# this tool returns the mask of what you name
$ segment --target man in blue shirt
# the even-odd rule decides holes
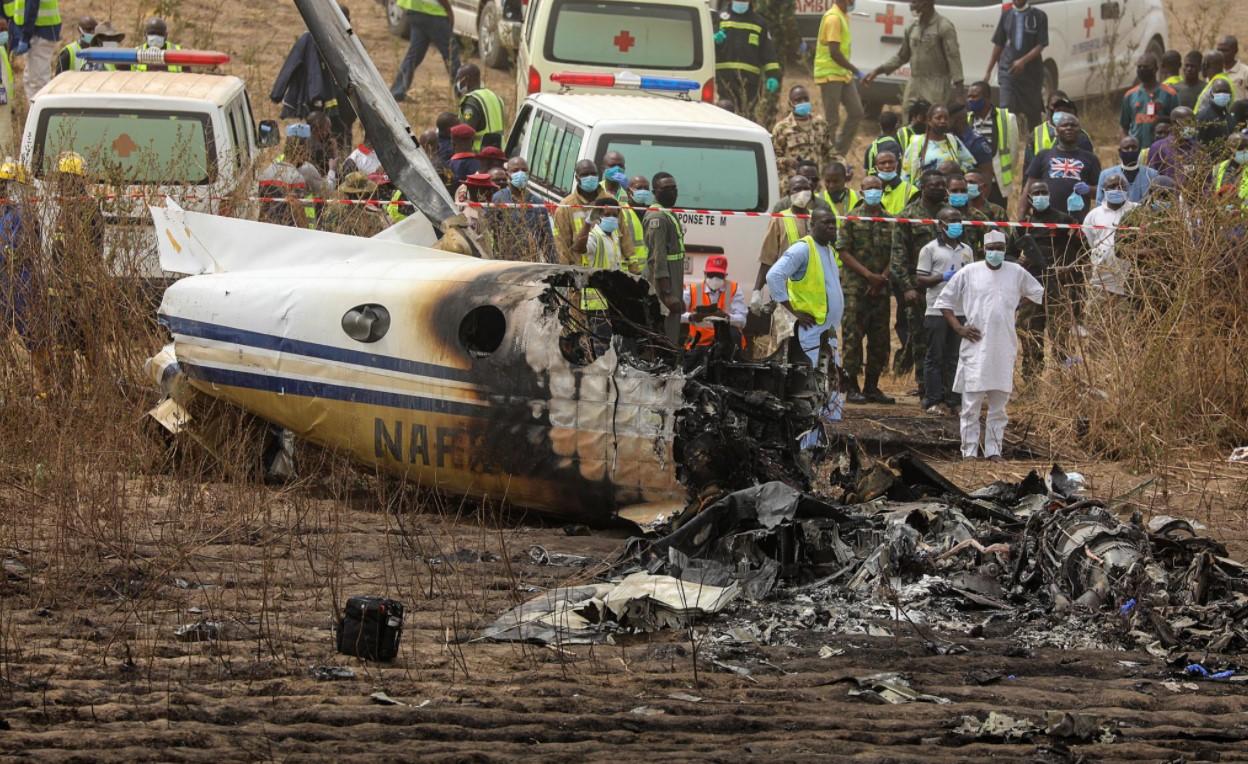
[[[998,72],[1001,102],[1009,110],[1025,117],[1029,130],[1040,124],[1043,113],[1042,90],[1044,77],[1043,50],[1049,45],[1047,16],[1043,10],[1029,6],[1028,0],[1013,0],[1013,6],[1004,10],[992,39],[994,47],[984,80],[990,82],[993,69],[1000,65]]]

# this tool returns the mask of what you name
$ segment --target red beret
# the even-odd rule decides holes
[[[454,126],[450,129],[451,138],[470,138],[475,136],[475,130],[469,125],[461,123]]]
[[[465,180],[465,185],[469,187],[488,188],[497,188],[497,186],[493,183],[489,174],[480,172],[468,175]]]

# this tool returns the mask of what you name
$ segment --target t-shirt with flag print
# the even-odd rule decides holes
[[[1045,180],[1049,188],[1052,209],[1068,213],[1080,219],[1096,204],[1093,198],[1101,170],[1101,166],[1095,154],[1082,149],[1066,150],[1056,146],[1039,153],[1028,167],[1026,175],[1029,180]],[[1068,199],[1080,182],[1087,184],[1092,191],[1086,196],[1084,210],[1071,212],[1068,208]]]

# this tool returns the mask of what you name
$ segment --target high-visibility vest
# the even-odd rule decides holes
[[[35,27],[42,27],[53,26],[61,24],[61,16],[59,10],[59,0],[34,0],[39,4],[35,23]],[[17,26],[25,26],[26,10],[28,0],[15,0],[11,12],[11,17]]]
[[[916,134],[914,128],[907,124],[898,131],[897,138],[904,152],[906,150]],[[899,164],[902,157],[898,157]]]
[[[1225,160],[1218,165],[1215,170],[1215,182],[1214,186],[1215,192],[1222,189],[1227,172],[1232,164],[1232,160]],[[1241,168],[1240,173],[1240,179],[1238,187],[1238,197],[1245,202],[1244,206],[1248,206],[1248,172]]]
[[[899,215],[917,192],[917,187],[910,183],[903,181],[892,188],[885,188],[881,203],[887,213],[894,216]]]
[[[10,57],[6,48],[0,47],[0,64],[3,68],[3,86],[6,92],[5,95],[7,102],[11,102],[14,98],[13,89],[14,87],[13,74]]]
[[[397,0],[397,6],[401,9],[426,14],[432,16],[444,17],[448,15],[444,7],[435,0]]]
[[[181,50],[182,46],[178,44],[166,43],[164,50]],[[177,73],[183,71],[183,66],[178,66],[170,65],[166,67],[167,71]],[[149,67],[145,64],[138,64],[131,67],[133,71],[147,71]],[[138,46],[138,50],[148,49],[152,49],[145,41],[144,45]]]
[[[1033,133],[1033,154],[1037,155],[1042,151],[1053,147],[1056,142],[1056,128],[1047,121],[1034,128]],[[1081,128],[1081,132],[1090,142],[1090,137],[1085,130]]]
[[[626,229],[626,233],[631,233],[633,241],[633,255],[629,265],[635,269],[644,268],[648,260],[648,248],[645,243],[642,216],[630,206],[621,206],[621,227]]]
[[[812,316],[817,324],[822,324],[827,318],[828,307],[825,281],[822,262],[817,246],[812,236],[807,236],[802,240],[810,248],[805,275],[799,280],[795,281],[790,279],[787,284],[790,304],[795,311],[804,312]]]
[[[406,219],[409,215],[401,211],[402,191],[397,189],[393,194],[390,200],[385,206],[385,210],[387,215],[393,222],[397,223]]]
[[[474,151],[480,151],[484,135],[491,133],[502,133],[505,128],[504,121],[504,104],[497,94],[485,88],[480,88],[465,95],[460,102],[461,114],[465,103],[470,98],[475,98],[481,105],[485,113],[485,124],[482,130],[475,132]]]
[[[1001,187],[1006,190],[1011,186],[1013,179],[1013,148],[1017,141],[1017,135],[1010,132],[1011,123],[1016,126],[1016,122],[1010,119],[1011,114],[1005,108],[995,108],[995,129],[996,135],[995,146],[997,155],[1000,161],[1000,169],[999,178]]]
[[[1180,75],[1175,75],[1165,79],[1162,83],[1166,85],[1173,86],[1179,84],[1183,82],[1183,77]]]
[[[788,208],[780,213],[786,234],[787,238],[787,246],[790,247],[795,244],[802,238],[797,221],[796,214],[792,208]]]
[[[1197,108],[1203,105],[1207,96],[1211,94],[1211,89],[1215,81],[1220,79],[1226,81],[1230,88],[1232,102],[1239,99],[1234,81],[1225,73],[1218,73],[1211,77],[1205,87],[1201,92],[1197,100]]]
[[[715,333],[713,327],[700,326],[690,323],[689,328],[689,336],[685,346],[689,348],[710,346],[713,342]],[[690,286],[690,298],[687,308],[691,313],[699,306],[711,306],[709,295],[701,281]],[[722,311],[727,312],[736,296],[738,289],[738,285],[736,281],[726,280],[724,289],[720,290],[715,307]],[[745,339],[743,335],[740,340],[740,347],[745,348]]]
[[[830,193],[825,190],[821,192],[823,200],[833,212],[837,215],[838,219],[848,213],[848,211],[858,204],[859,198],[856,192],[852,189],[846,189],[845,201],[843,204],[843,209],[838,207],[831,197]]]
[[[868,149],[867,158],[867,172],[872,174],[875,170],[875,166],[876,158],[882,145],[886,143],[893,142],[897,143],[902,146],[903,152],[906,146],[900,139],[892,136],[881,136],[874,140]],[[897,158],[900,163],[902,157],[899,155]]]
[[[596,224],[590,232],[586,250],[581,256],[581,263],[583,267],[605,270],[613,270],[617,268],[620,260],[621,248],[618,230],[608,235]],[[605,311],[609,305],[599,290],[587,288],[582,291],[581,307],[587,311]],[[591,258],[591,249],[597,251]]]
[[[833,17],[839,19],[842,32],[842,39],[838,46],[846,61],[851,60],[852,41],[849,21],[839,6],[833,5],[822,17],[817,39],[814,63],[814,76],[817,83],[834,79],[852,78],[852,72],[838,64],[832,57],[828,45],[821,42],[824,37],[824,28]]]
[[[76,40],[65,46],[64,51],[68,52],[69,56],[69,64],[68,71],[77,71],[81,69],[81,65],[78,58],[78,53],[82,48],[82,44]]]
[[[669,211],[656,204],[650,206],[650,210],[657,210],[663,212],[673,224],[677,230],[679,251],[668,254],[666,258],[669,261],[677,261],[685,259],[684,230],[678,219]]]

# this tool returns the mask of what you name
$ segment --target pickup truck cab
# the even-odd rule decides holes
[[[482,61],[493,68],[506,69],[510,58],[518,47],[527,6],[530,0],[450,0],[453,13],[453,30],[455,35],[476,41]],[[408,20],[405,10],[399,7],[396,0],[377,0],[385,7],[388,27],[392,34],[404,39],[409,37]]]
[[[264,144],[272,145],[276,138],[276,124],[266,124],[265,138],[259,137],[243,80],[233,76],[180,72],[78,71],[61,73],[33,97],[24,129],[20,153],[23,164],[31,169],[37,192],[45,188],[61,154],[70,150],[84,157],[89,177],[100,180],[98,188],[107,223],[105,251],[119,276],[161,277],[147,204],[171,196],[186,209],[221,214],[237,214],[228,198],[250,174],[253,159]]]
[[[560,91],[561,85],[551,75],[572,71],[589,75],[651,76],[695,81],[697,85],[689,97],[714,103],[715,54],[712,23],[707,0],[529,0],[523,35],[517,55],[517,104],[529,94]]]
[[[729,259],[729,274],[749,296],[757,271],[760,251],[769,221],[767,216],[723,215],[718,211],[767,213],[779,196],[775,158],[770,134],[755,123],[709,104],[669,97],[608,94],[541,94],[529,96],[520,109],[505,147],[510,156],[524,156],[529,163],[530,189],[544,199],[557,203],[570,193],[576,161],[590,158],[602,166],[602,159],[609,150],[623,153],[627,175],[651,177],[661,170],[673,174],[679,186],[678,207],[698,211],[677,213],[685,230],[686,276],[700,279],[707,256],[724,253]]]
[[[1031,0],[1030,4],[1044,11],[1048,18],[1049,46],[1043,52],[1046,92],[1060,88],[1076,100],[1129,88],[1135,77],[1135,60],[1145,51],[1161,56],[1168,31],[1162,0]],[[903,29],[912,19],[909,3],[892,0],[857,0],[849,16],[853,42],[852,63],[866,73],[888,60],[901,46]],[[992,38],[1004,8],[1012,3],[999,0],[936,0],[936,11],[950,20],[957,29],[966,85],[981,79],[985,73],[993,49]],[[830,8],[833,0],[795,0],[799,32],[809,45],[814,44],[823,13]],[[910,70],[907,66],[861,90],[864,99],[875,104],[897,103]]]

